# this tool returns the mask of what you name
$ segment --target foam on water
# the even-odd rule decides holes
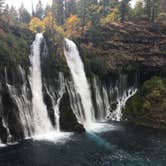
[[[33,137],[33,140],[38,141],[47,141],[55,143],[59,143],[60,142],[62,143],[69,139],[71,135],[72,137],[73,133],[69,132],[71,133],[67,132],[63,132],[53,131],[55,132],[50,132],[46,134],[37,135]]]

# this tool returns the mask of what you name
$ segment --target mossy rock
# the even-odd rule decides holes
[[[158,77],[154,77],[150,80],[146,81],[140,89],[133,97],[128,100],[124,111],[123,112],[123,118],[133,122],[141,125],[155,128],[166,129],[166,79]]]

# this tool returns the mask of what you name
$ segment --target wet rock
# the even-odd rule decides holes
[[[1,117],[0,119],[0,139],[3,143],[7,143],[8,133],[7,134],[7,129],[3,126],[2,119]]]
[[[82,124],[78,123],[77,119],[75,115],[72,110],[72,109],[70,105],[70,101],[68,93],[66,92],[63,96],[60,103],[60,126],[61,130],[69,132],[84,132],[85,130]]]
[[[130,99],[128,101],[126,104],[126,108],[123,111],[123,118],[128,120],[134,123],[145,126],[154,128],[165,129],[166,131],[166,80],[159,77],[154,77],[150,80],[146,81],[136,94]]]

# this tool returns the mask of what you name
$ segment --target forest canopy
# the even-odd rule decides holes
[[[39,0],[37,4],[35,10],[32,6],[32,13],[29,13],[22,3],[21,7],[18,9],[16,9],[12,6],[6,5],[4,0],[0,0],[0,18],[5,21],[9,24],[22,27],[27,28],[34,32],[43,32],[49,29],[57,32],[68,37],[73,36],[79,36],[83,34],[88,30],[92,31],[101,26],[107,26],[114,22],[121,22],[130,21],[139,23],[144,22],[166,24],[166,0],[138,0],[134,8],[131,7],[130,2],[132,0],[99,0],[101,1],[95,0],[53,0],[52,5],[47,5],[45,8],[40,0]]]

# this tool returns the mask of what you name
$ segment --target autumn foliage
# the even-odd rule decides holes
[[[43,21],[36,17],[33,17],[30,22],[29,25],[29,29],[34,32],[36,33],[37,32],[44,32],[45,28],[45,26],[43,22]]]
[[[65,33],[66,37],[77,37],[81,35],[80,23],[80,19],[76,16],[78,15],[72,15],[66,20],[65,25]]]
[[[47,30],[55,31],[59,33],[60,35],[64,35],[62,34],[64,33],[62,27],[58,26],[55,19],[54,18],[52,12],[48,12],[46,16],[42,19],[36,18],[38,17],[33,17],[30,22],[29,25],[29,29],[34,32],[36,33],[37,32],[45,32]]]
[[[117,21],[118,15],[118,10],[117,9],[113,9],[111,13],[110,13],[106,16],[101,19],[101,25],[104,26],[108,25],[113,22]]]

